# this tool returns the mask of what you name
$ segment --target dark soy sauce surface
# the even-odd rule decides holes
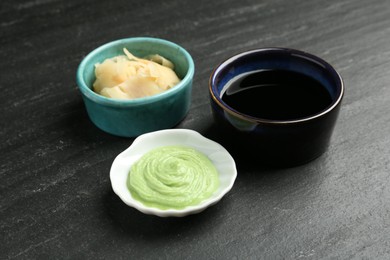
[[[261,70],[238,76],[229,81],[222,91],[222,100],[232,108],[247,115],[263,119],[276,120],[291,120],[298,119],[310,116],[322,111],[328,107],[332,101],[330,94],[322,84],[316,80],[308,76],[295,72],[284,70]]]

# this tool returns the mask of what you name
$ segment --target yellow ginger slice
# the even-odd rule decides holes
[[[148,55],[145,59],[139,58],[130,53],[127,49],[123,49],[125,55],[121,55],[105,60],[103,63],[95,65],[95,70],[96,80],[93,85],[94,91],[106,97],[124,99],[131,99],[154,95],[160,93],[173,87],[181,81],[173,70],[174,66],[173,63],[159,55]]]
[[[161,56],[157,54],[153,54],[155,55],[149,55],[145,57],[147,59],[157,63],[165,67],[169,68],[173,70],[174,68],[174,66],[172,62]]]

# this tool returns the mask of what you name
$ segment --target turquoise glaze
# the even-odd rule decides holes
[[[83,59],[78,68],[76,78],[78,86],[81,92],[88,115],[92,122],[100,129],[111,134],[126,137],[135,137],[148,132],[170,128],[176,125],[185,117],[189,110],[191,102],[192,84],[194,73],[194,63],[192,58],[188,52],[177,44],[162,39],[143,37],[138,37],[118,40],[106,44],[94,50]],[[181,80],[181,82],[173,88],[157,95],[131,100],[126,100],[107,98],[92,91],[92,85],[95,80],[94,65],[102,62],[106,59],[123,54],[123,48],[127,48],[132,54],[142,57],[151,54],[158,54],[172,61],[175,66],[175,71]]]

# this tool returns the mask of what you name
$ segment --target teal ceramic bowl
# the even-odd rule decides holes
[[[101,46],[91,52],[83,59],[78,68],[76,79],[88,114],[90,119],[97,127],[106,132],[114,135],[126,137],[135,137],[145,133],[173,127],[177,124],[185,117],[189,110],[191,102],[192,84],[194,73],[194,63],[192,57],[185,49],[178,45],[169,41],[157,38],[139,37],[116,40]],[[158,54],[172,61],[175,66],[174,70],[181,80],[179,84],[172,88],[162,93],[153,96],[129,100],[107,98],[96,93],[92,90],[92,86],[95,79],[94,64],[103,62],[106,59],[123,54],[123,48],[127,48],[132,53],[137,56],[142,57],[151,54]]]

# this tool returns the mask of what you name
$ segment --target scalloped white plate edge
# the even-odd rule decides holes
[[[113,162],[110,171],[110,178],[112,189],[120,198],[124,203],[138,210],[143,213],[163,217],[181,217],[192,214],[198,213],[220,201],[226,193],[232,189],[237,176],[237,171],[235,161],[228,151],[220,144],[212,140],[205,137],[196,131],[188,129],[167,129],[144,134],[137,137],[129,147],[118,155]],[[213,163],[217,169],[219,174],[220,185],[217,191],[208,199],[197,205],[187,207],[183,209],[171,209],[163,210],[146,206],[132,198],[126,184],[128,173],[132,164],[136,161],[144,154],[152,149],[169,145],[183,145],[191,147],[205,154]]]

